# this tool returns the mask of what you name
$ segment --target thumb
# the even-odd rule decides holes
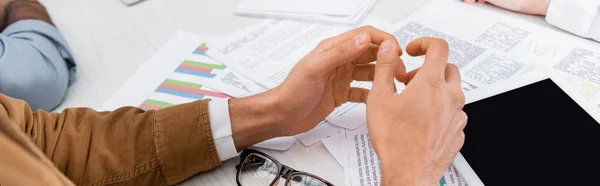
[[[396,72],[397,66],[400,62],[398,44],[392,40],[386,40],[380,45],[378,53],[377,60],[375,68],[375,75],[373,85],[373,91],[391,91],[396,92],[395,87],[394,80]]]

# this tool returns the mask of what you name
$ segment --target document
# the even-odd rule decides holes
[[[575,48],[565,57],[557,64],[552,68],[580,78],[591,82],[600,85],[600,50],[593,51],[589,49],[581,48]]]
[[[396,36],[400,45],[401,46],[405,46],[409,43],[421,37],[433,37],[440,38],[446,40],[451,47],[448,61],[455,64],[460,68],[465,66],[484,53],[486,49],[482,47],[469,42],[443,33],[427,27],[415,22],[411,21],[399,28],[392,33]]]
[[[585,39],[563,32],[557,31],[488,11],[476,5],[471,5],[457,1],[435,1],[413,14],[406,19],[387,30],[397,37],[399,44],[403,47],[415,39],[421,37],[433,37],[445,39],[450,45],[449,62],[459,66],[462,77],[462,88],[466,91],[472,90],[506,80],[537,69],[553,69],[560,72],[573,81],[577,89],[588,98],[594,97],[598,92],[596,86],[600,84],[600,70],[596,70],[600,65],[600,44],[590,40]],[[423,57],[412,57],[403,54],[402,59],[419,65],[424,61]]]
[[[332,25],[273,20],[266,20],[261,23],[234,34],[227,39],[222,46],[217,46],[216,50],[209,51],[208,54],[214,58],[222,62],[235,71],[269,88],[272,88],[280,84],[285,78],[293,66],[317,45],[323,39],[336,33],[341,33],[349,28],[343,27],[337,27]]]
[[[253,95],[261,93],[268,90],[268,88],[236,72],[229,69],[224,69],[226,70],[221,71],[214,77],[206,83],[206,86],[211,88],[222,92],[232,96],[232,97],[239,98]]]
[[[506,51],[508,51],[525,39],[531,32],[531,31],[526,30],[510,24],[502,22],[498,22],[478,37],[477,37],[475,41],[494,48]]]
[[[362,126],[355,130],[343,130],[321,141],[332,155],[345,170],[345,175],[346,185],[363,186],[378,186],[381,182],[381,176],[380,161],[370,142],[369,136],[367,132],[366,126]],[[440,180],[439,185],[442,186],[467,186],[453,166],[449,166],[448,170]]]
[[[328,137],[338,132],[343,129],[343,128],[333,125],[327,121],[325,120],[309,131],[301,134],[296,135],[296,137],[300,142],[306,146],[311,146]]]
[[[267,0],[246,0],[239,4],[235,11],[236,15],[244,16],[286,19],[316,22],[330,24],[356,24],[363,20],[371,9],[376,4],[377,0],[299,0],[281,0],[277,1]]]

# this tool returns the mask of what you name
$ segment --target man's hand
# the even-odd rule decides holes
[[[369,63],[376,60],[378,45],[385,40],[395,41],[395,36],[371,27],[362,27],[347,32],[341,35],[324,40],[312,51],[296,64],[284,82],[277,87],[262,94],[242,99],[234,99],[230,101],[230,111],[234,141],[238,150],[270,138],[281,136],[289,136],[305,132],[313,128],[341,104],[348,102],[365,102],[369,92],[367,89],[349,87],[353,80],[362,81],[373,81],[375,65]],[[406,74],[403,65],[398,65],[396,70],[401,74]],[[395,58],[400,57],[400,50],[396,47]],[[261,127],[262,131],[250,129],[254,127]]]
[[[528,14],[539,15],[546,15],[549,6],[550,0],[462,0],[465,2],[471,4],[476,2],[481,3],[488,2],[497,6],[503,8],[514,11]]]
[[[275,89],[284,104],[281,109],[288,114],[289,122],[285,127],[285,135],[293,135],[304,132],[312,128],[321,121],[337,107],[346,102],[364,103],[370,90],[360,88],[350,87],[350,83],[355,80],[360,81],[373,81],[375,64],[370,64],[376,60],[378,46],[384,40],[395,40],[395,36],[371,27],[361,27],[338,36],[324,40],[295,66],[283,84]],[[402,64],[397,70],[401,73],[406,73]],[[396,58],[401,55],[399,48]]]
[[[398,57],[398,47],[393,40],[385,41],[380,46],[375,72],[375,77],[373,87],[367,99],[367,117],[370,139],[380,159],[382,171],[382,185],[433,185],[440,179],[463,144],[464,140],[463,130],[466,124],[467,116],[462,110],[465,100],[461,87],[461,80],[458,68],[454,65],[447,63],[449,49],[447,43],[443,40],[431,38],[420,38],[408,44],[406,51],[412,56],[426,55],[425,62],[420,69],[410,72],[406,76],[406,89],[398,95],[394,86],[394,76],[398,76],[395,69],[402,63]]]

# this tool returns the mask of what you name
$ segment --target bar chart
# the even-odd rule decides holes
[[[216,76],[216,72],[226,69],[226,67],[206,56],[206,52],[208,48],[205,42],[193,51],[187,59],[181,62],[181,63],[149,96],[139,107],[145,110],[157,110],[175,105],[208,98],[230,98],[230,96],[203,86],[204,83]]]

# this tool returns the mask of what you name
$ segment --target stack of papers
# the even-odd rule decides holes
[[[288,19],[319,22],[326,23],[357,24],[364,19],[377,0],[280,0],[276,1],[270,0],[245,0],[236,8],[235,13],[242,16],[262,17],[271,18]]]

